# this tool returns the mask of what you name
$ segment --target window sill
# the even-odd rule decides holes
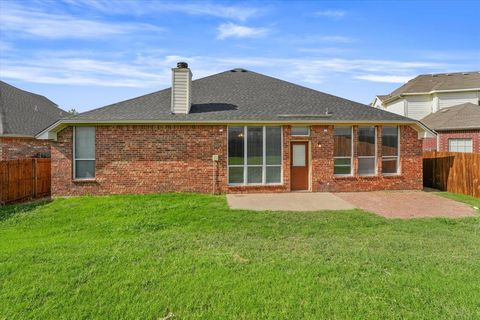
[[[334,173],[334,178],[336,179],[349,178],[353,178],[355,177],[351,174],[341,175],[335,175]]]
[[[390,178],[401,177],[402,175],[397,173],[395,174],[382,174],[382,176],[386,178]]]
[[[281,183],[277,183],[273,184],[274,183],[270,184],[228,184],[228,187],[232,188],[239,187],[243,187],[241,188],[248,187],[276,187],[283,186],[285,185]]]
[[[89,183],[96,182],[96,178],[90,178],[88,179],[72,179],[73,182],[78,183]]]

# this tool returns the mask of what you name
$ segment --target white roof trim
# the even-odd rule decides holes
[[[32,135],[16,134],[0,134],[0,138],[34,138],[36,137]]]
[[[476,91],[480,91],[480,87],[478,88],[458,89],[437,90],[433,90],[428,92],[418,92],[404,93],[387,98],[383,103],[389,103],[394,101],[405,96],[424,95],[429,95],[439,93],[463,92]]]

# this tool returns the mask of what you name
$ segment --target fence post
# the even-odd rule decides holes
[[[33,198],[36,198],[37,196],[37,160],[35,157],[33,160]]]

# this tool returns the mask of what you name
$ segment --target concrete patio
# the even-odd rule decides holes
[[[259,211],[269,210],[276,211],[308,211],[331,210],[348,210],[356,208],[353,205],[332,193],[317,193],[296,192],[292,193],[274,193],[242,194],[228,194],[227,199],[229,206],[233,209],[258,210]]]
[[[434,217],[449,217],[453,218],[460,217],[473,216],[479,212],[467,204],[445,198],[428,192],[418,191],[379,191],[373,192],[329,193],[281,193],[259,194],[227,194],[228,205],[233,209],[255,210],[262,211],[268,210],[277,211],[310,211],[333,210],[348,210],[356,208],[375,213],[388,218],[411,218]]]

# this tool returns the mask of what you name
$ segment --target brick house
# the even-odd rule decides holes
[[[52,192],[54,196],[74,195],[168,192],[234,193],[249,192],[330,191],[354,191],[396,189],[422,189],[422,138],[434,135],[431,131],[418,121],[243,69],[235,69],[192,81],[192,74],[186,63],[179,63],[172,70],[172,88],[163,90],[83,113],[67,119],[62,119],[39,134],[39,138],[52,140]]]
[[[480,153],[480,106],[472,103],[465,103],[460,105],[446,108],[431,114],[422,119],[421,122],[438,133],[436,138],[425,138],[423,144],[425,150],[431,150],[457,152],[471,152]]]
[[[36,134],[61,118],[65,117],[69,114],[62,110],[53,102],[43,96],[19,89],[0,80],[0,160],[12,160],[21,158],[36,157],[40,156],[44,157],[50,155],[50,141],[34,139]]]

